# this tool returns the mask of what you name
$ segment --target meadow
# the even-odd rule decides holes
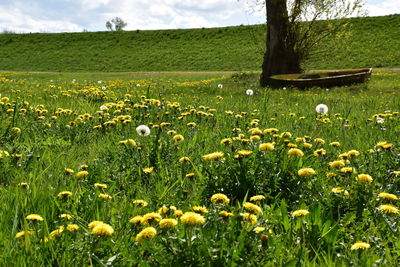
[[[233,266],[349,266],[396,266],[400,259],[399,223],[400,167],[399,135],[400,131],[400,71],[392,69],[375,69],[369,84],[328,89],[318,88],[302,91],[290,88],[273,89],[257,87],[258,73],[247,72],[147,73],[44,73],[0,72],[0,209],[0,263],[22,266],[52,265],[141,266],[167,265],[192,266],[228,265]],[[318,104],[325,104],[329,110],[324,107],[316,109]]]
[[[192,29],[107,32],[58,33],[0,34],[0,70],[31,71],[87,72],[134,71],[254,71],[260,69],[265,46],[265,33],[266,25],[245,25],[233,27]],[[356,18],[350,19],[349,35],[344,38],[328,38],[316,47],[316,51],[304,64],[304,69],[322,69],[378,67],[400,67],[399,38],[400,34],[400,15],[389,16]]]

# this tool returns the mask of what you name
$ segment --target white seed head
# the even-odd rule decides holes
[[[381,124],[383,124],[385,120],[383,118],[379,117],[378,117],[376,121],[376,123]]]
[[[218,84],[218,88],[223,88],[223,85],[222,84]]]
[[[247,91],[246,89],[246,94],[250,96],[254,94],[253,90],[252,89],[248,89]]]
[[[316,112],[320,114],[324,114],[328,113],[328,109],[327,105],[323,104],[320,104],[316,106]]]
[[[150,130],[148,126],[144,125],[139,125],[136,129],[137,133],[142,136],[148,136],[150,134]]]

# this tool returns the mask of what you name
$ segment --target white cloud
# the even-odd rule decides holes
[[[107,12],[101,15],[105,21],[117,16],[121,18],[128,23],[127,30],[144,29],[161,29],[184,28],[214,27],[221,26],[225,26],[224,22],[229,19],[238,14],[246,16],[244,3],[233,0],[206,0],[200,1],[188,0],[184,1],[172,0],[154,0],[150,2],[141,0],[129,1],[131,0],[120,0],[118,9],[112,8]],[[236,23],[239,24],[243,23],[244,21]]]
[[[82,27],[74,23],[62,20],[51,20],[41,19],[33,16],[29,14],[23,13],[20,9],[14,8],[7,8],[0,6],[0,14],[3,14],[0,18],[0,30],[5,30],[12,31],[17,33],[28,32],[73,32],[82,31]]]
[[[108,6],[106,5],[110,4],[110,0],[80,0],[81,7],[83,10],[87,10],[94,9],[98,8],[102,6]]]
[[[380,1],[380,3],[376,3],[376,1],[370,1],[372,0],[368,1],[367,2],[366,7],[368,11],[368,15],[371,16],[380,16],[392,14],[400,14],[400,1],[398,0],[388,0]]]
[[[0,1],[0,31],[5,29],[20,32],[66,32],[81,31],[85,28],[91,31],[106,31],[105,22],[115,17],[119,17],[128,23],[126,30],[147,29],[199,28],[204,27],[217,27],[235,25],[261,23],[265,21],[265,10],[262,3],[264,0],[157,0],[60,0],[30,0],[28,4],[26,0],[9,0],[5,3]],[[386,15],[400,12],[400,0],[366,0],[366,7],[369,11],[370,16]]]

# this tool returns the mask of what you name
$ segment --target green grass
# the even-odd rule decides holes
[[[399,207],[398,201],[378,197],[378,193],[385,192],[400,196],[399,165],[400,96],[399,92],[400,70],[375,70],[370,84],[329,89],[315,88],[306,91],[294,90],[275,90],[257,87],[257,73],[236,73],[233,78],[227,73],[0,73],[0,210],[0,265],[131,266],[175,265],[180,266],[214,265],[287,266],[303,265],[328,266],[372,266],[377,265],[396,266],[400,256],[398,213],[383,213],[377,208],[386,203]],[[131,218],[173,206],[186,212],[198,205],[206,207],[205,222],[193,227],[185,225],[181,219],[175,229],[162,229],[157,223],[150,223],[158,232],[153,239],[140,243],[136,241],[137,234],[147,226],[128,223]],[[356,168],[356,173],[345,174],[327,164],[352,149],[360,153],[344,162],[346,166]],[[249,211],[244,205],[253,195],[264,195],[266,200],[255,202],[262,210],[261,214],[254,211],[255,224],[248,223],[243,214]],[[111,225],[115,232],[110,236],[96,236],[87,225],[96,219]],[[216,205],[211,203],[210,196],[222,192],[230,198],[230,204]],[[143,123],[152,127],[150,136],[139,136],[134,129]],[[223,160],[205,161],[202,156],[217,151],[225,153]],[[288,142],[305,152],[303,157],[288,156]],[[352,251],[350,247],[357,241],[364,241],[370,245],[369,249]],[[316,115],[315,106],[321,103],[328,105],[329,114]],[[301,178],[298,169],[312,167],[317,174]],[[260,151],[259,144],[274,141],[274,151]],[[358,181],[358,174],[369,174],[374,180],[368,184]],[[256,129],[278,128],[277,136],[266,133],[255,133]],[[74,223],[80,227],[77,231],[53,231]],[[38,214],[45,219],[41,222],[34,222],[25,218],[30,214]],[[303,217],[293,217],[292,213],[301,208],[311,213]],[[149,203],[146,207],[137,207],[131,202],[141,198]],[[132,147],[118,142],[132,138],[138,146]],[[162,213],[162,218],[176,218],[172,209]],[[233,217],[224,218],[218,213],[222,210],[233,212]],[[235,158],[239,150],[252,151],[248,156]],[[16,233],[32,230],[34,234],[16,238]],[[181,142],[174,141],[172,130],[184,137]],[[335,186],[347,190],[349,194],[331,192]],[[57,196],[61,191],[70,191],[72,196],[64,198]],[[79,178],[75,174],[87,168],[88,176]],[[381,148],[377,143],[386,140],[392,147]],[[324,149],[327,155],[315,156],[314,150]],[[66,213],[74,216],[69,222],[59,216]],[[95,183],[107,184],[107,189],[95,188]],[[232,138],[232,143],[225,145],[220,142],[225,138]],[[101,199],[100,193],[111,195],[111,200]],[[67,175],[64,168],[71,168],[76,173]],[[244,93],[251,87],[255,95],[249,96]],[[261,233],[254,232],[255,226],[265,228]],[[143,171],[154,166],[154,171],[149,175]],[[107,105],[110,110],[100,112],[101,105]],[[340,147],[330,146],[333,141],[340,142]],[[189,162],[178,162],[183,157],[189,157]],[[194,178],[186,178],[187,173],[194,173]],[[334,173],[336,177],[327,177],[327,173]],[[28,187],[20,187],[24,181]],[[313,147],[307,148],[304,141]]]
[[[226,71],[259,70],[261,66],[264,46],[265,26],[260,25],[220,28],[179,30],[104,32],[65,33],[47,34],[42,33],[26,34],[0,34],[0,70],[29,71],[70,71],[74,72],[81,71],[121,72],[128,71]],[[369,67],[400,67],[400,54],[398,47],[400,32],[400,15],[379,17],[371,17],[351,19],[353,36],[341,45],[329,39],[319,48],[311,59],[304,64],[305,69],[327,69]]]

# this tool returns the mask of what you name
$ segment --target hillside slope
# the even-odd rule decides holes
[[[265,25],[244,26],[219,28],[176,30],[105,32],[60,33],[48,34],[44,33],[24,34],[0,34],[0,70],[39,71],[153,71],[240,70],[259,70],[261,65],[265,30]],[[325,42],[313,57],[305,64],[305,68],[310,69],[350,68],[367,66],[376,67],[400,67],[400,14],[390,16],[351,19],[354,34],[344,47],[338,46],[332,41]]]

